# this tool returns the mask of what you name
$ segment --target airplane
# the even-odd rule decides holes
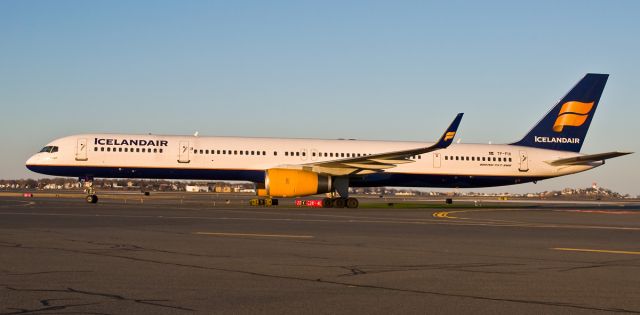
[[[25,162],[28,170],[47,175],[77,177],[83,183],[88,203],[99,201],[92,183],[94,178],[126,178],[249,181],[255,183],[257,195],[269,204],[278,202],[276,198],[290,198],[326,194],[322,203],[324,207],[358,208],[358,200],[349,196],[349,187],[426,187],[467,188],[501,186],[531,182],[582,172],[603,165],[607,159],[622,156],[633,152],[610,152],[594,154],[580,154],[581,149],[609,75],[588,73],[520,140],[509,144],[467,144],[453,143],[463,113],[458,114],[437,142],[335,140],[279,138],[214,137],[125,134],[81,134],[55,139]]]

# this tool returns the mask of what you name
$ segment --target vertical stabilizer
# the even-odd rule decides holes
[[[605,85],[608,78],[608,74],[597,74],[589,73],[576,84],[529,132],[526,136],[519,141],[512,144],[523,146],[556,150],[579,152],[582,146],[592,119],[595,112]]]

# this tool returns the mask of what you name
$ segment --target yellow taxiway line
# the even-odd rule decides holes
[[[640,251],[628,251],[612,250],[590,249],[568,248],[552,248],[553,250],[566,251],[587,252],[602,253],[617,254],[636,255],[640,255]]]
[[[314,236],[306,235],[291,235],[269,234],[262,234],[240,233],[233,233],[211,232],[196,232],[192,234],[201,235],[224,236],[229,236],[256,237],[260,237],[283,238],[289,238],[306,239],[310,239]]]
[[[456,219],[458,217],[450,216],[448,215],[453,212],[438,211],[440,212],[436,212],[431,216],[438,218]]]

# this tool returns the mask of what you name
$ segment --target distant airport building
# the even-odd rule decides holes
[[[205,185],[204,186],[198,185],[186,185],[185,188],[186,192],[209,192],[209,187]]]

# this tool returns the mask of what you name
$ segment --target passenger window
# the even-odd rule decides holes
[[[207,150],[209,149],[205,150],[205,154],[209,154],[209,150]]]
[[[140,149],[143,150],[141,152],[145,153],[146,151],[146,149],[144,148]]]
[[[288,151],[285,151],[285,156],[288,156]]]
[[[124,152],[128,152],[128,148],[124,148]]]
[[[98,151],[98,148],[96,147],[94,147],[94,151]]]
[[[277,151],[274,151],[274,156],[277,156]]]
[[[344,157],[346,155],[343,153],[341,153],[341,157]]]
[[[163,148],[159,149],[159,153],[163,153],[163,149],[161,149]]]
[[[105,148],[103,147],[100,148],[101,152],[104,152]]]
[[[110,152],[111,150],[111,148],[109,147],[107,147],[107,152]]]
[[[155,147],[153,150],[154,153],[157,153],[157,149]]]
[[[300,156],[300,152],[295,152],[296,157],[297,156]]]
[[[140,148],[136,148],[136,152],[140,153],[138,152],[140,152]]]

